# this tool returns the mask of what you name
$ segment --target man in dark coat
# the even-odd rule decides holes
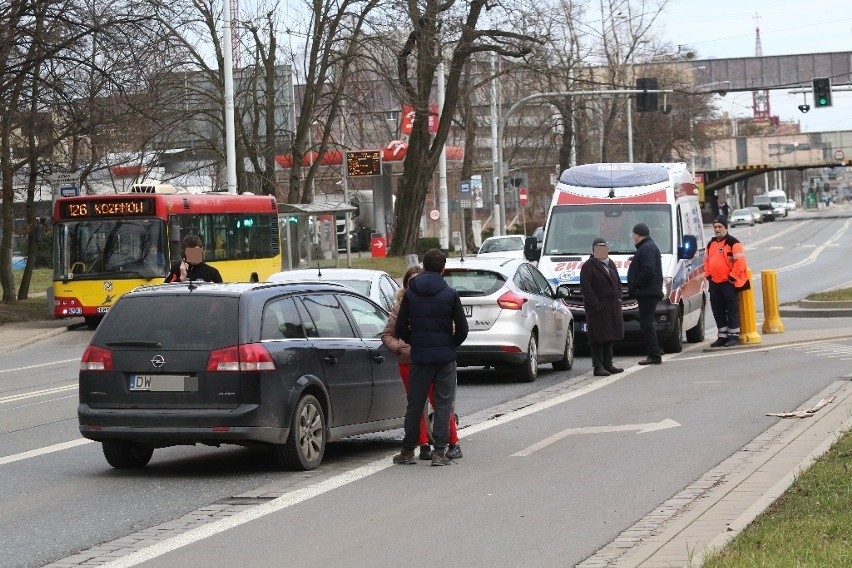
[[[400,304],[395,330],[398,337],[410,345],[411,361],[402,451],[392,459],[395,464],[414,464],[414,450],[417,445],[421,417],[431,385],[435,403],[433,427],[434,447],[432,453],[432,466],[448,465],[451,460],[446,455],[448,443],[450,414],[453,408],[456,390],[456,351],[468,335],[468,324],[458,293],[446,283],[442,275],[446,261],[445,255],[438,249],[432,249],[424,255],[423,264],[424,272],[411,280]]]
[[[662,288],[663,280],[661,254],[659,248],[651,238],[649,229],[645,223],[638,223],[633,227],[632,235],[636,248],[636,252],[628,268],[627,279],[628,293],[637,300],[638,305],[640,328],[645,340],[647,353],[646,359],[639,361],[639,365],[662,364],[662,354],[657,337],[655,323],[655,316],[656,306],[663,296]]]
[[[583,297],[587,326],[587,330],[595,376],[606,376],[623,372],[623,368],[615,367],[613,363],[613,343],[624,338],[623,318],[621,306],[622,288],[618,271],[608,257],[608,244],[603,238],[595,238],[592,247],[592,256],[582,265],[580,273],[580,284]]]

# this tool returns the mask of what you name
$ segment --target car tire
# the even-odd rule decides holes
[[[323,408],[315,396],[307,394],[301,397],[296,406],[293,416],[288,437],[284,444],[273,446],[273,452],[276,460],[281,467],[288,470],[313,470],[319,466],[323,458],[327,440],[326,422]]]
[[[688,343],[699,343],[705,341],[705,322],[706,306],[702,306],[698,322],[696,326],[690,329],[686,330],[686,339]]]
[[[524,362],[519,365],[520,377],[521,382],[526,382],[530,383],[536,380],[538,373],[538,351],[537,340],[534,333],[530,335],[528,343],[527,356]]]
[[[117,469],[137,469],[144,468],[149,462],[152,456],[154,449],[140,446],[128,441],[112,440],[102,441],[102,451],[107,462],[113,467]]]
[[[682,338],[683,332],[682,323],[682,316],[678,315],[675,321],[675,327],[669,337],[663,342],[662,347],[666,353],[680,353],[683,348],[683,343]]]
[[[86,326],[90,329],[96,329],[100,323],[104,316],[85,316],[84,319]]]
[[[566,338],[566,343],[563,354],[563,356],[560,360],[552,362],[553,369],[557,371],[567,371],[572,369],[574,361],[575,351],[573,337],[573,330],[569,328]]]

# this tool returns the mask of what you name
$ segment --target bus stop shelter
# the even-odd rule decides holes
[[[279,226],[283,243],[282,258],[282,269],[289,269],[319,265],[324,261],[334,260],[334,266],[340,267],[340,256],[337,244],[337,229],[336,220],[341,214],[345,216],[344,242],[347,267],[351,267],[351,251],[349,230],[351,214],[358,209],[349,203],[341,202],[319,202],[304,204],[283,203],[278,205]]]

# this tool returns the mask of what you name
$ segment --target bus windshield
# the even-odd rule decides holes
[[[610,255],[624,254],[626,255],[635,253],[635,246],[631,238],[633,225],[644,222],[650,229],[650,236],[659,247],[661,254],[672,254],[672,223],[670,206],[665,204],[598,204],[585,206],[567,205],[554,207],[547,225],[547,231],[543,245],[543,255],[587,255],[591,253],[593,240],[599,237],[606,239],[609,244]]]
[[[65,221],[56,226],[54,265],[54,278],[58,280],[119,278],[152,278],[167,275],[167,263],[163,220],[150,218],[114,219],[99,218],[76,221]]]

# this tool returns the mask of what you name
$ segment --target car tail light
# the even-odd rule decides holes
[[[208,372],[229,371],[275,371],[275,364],[269,352],[260,344],[242,344],[212,351],[209,356],[206,369]]]
[[[497,302],[500,307],[504,309],[517,310],[522,309],[523,305],[527,300],[527,299],[510,291],[503,294],[498,298]]]
[[[94,345],[89,345],[86,349],[81,359],[80,370],[87,371],[113,371],[113,363],[112,354],[110,350]]]

